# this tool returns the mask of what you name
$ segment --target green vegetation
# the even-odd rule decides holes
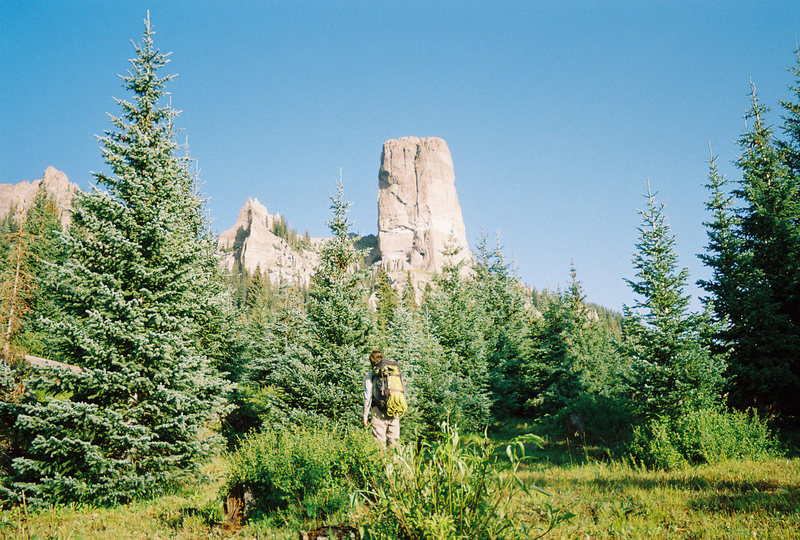
[[[526,538],[550,531],[554,537],[797,537],[800,475],[796,426],[800,388],[800,103],[784,103],[784,140],[774,135],[753,90],[748,130],[740,141],[742,179],[732,189],[710,158],[708,248],[701,258],[712,270],[702,313],[689,313],[688,272],[680,268],[664,208],[649,188],[633,259],[635,303],[618,314],[587,303],[573,263],[567,290],[537,291],[524,286],[505,259],[499,237],[492,249],[482,237],[473,260],[463,260],[451,244],[444,249],[445,267],[424,286],[375,266],[376,240],[353,235],[341,180],[331,201],[330,238],[319,246],[320,262],[308,284],[274,280],[268,268],[248,272],[237,262],[227,279],[221,275],[189,160],[174,143],[176,111],[165,105],[169,77],[160,74],[168,59],[154,45],[149,19],[129,74],[122,79],[133,100],[119,102],[122,112],[100,142],[110,173],[95,176],[101,190],[78,196],[69,229],[63,231],[54,205],[41,190],[26,219],[11,217],[0,222],[0,341],[0,531],[3,535],[104,537],[169,536],[295,537],[298,529],[336,527],[369,538]],[[378,346],[404,370],[408,403],[400,450],[381,453],[359,425],[367,354]],[[273,229],[297,250],[307,246],[281,217]],[[21,359],[30,352],[63,364],[37,369]],[[233,250],[237,257],[247,231],[239,232]]]
[[[312,247],[312,241],[307,230],[303,236],[298,235],[297,231],[289,225],[284,216],[278,216],[278,218],[272,222],[271,232],[288,243],[290,247],[296,251],[301,252]]]
[[[547,439],[543,447],[527,445],[529,459],[519,466],[515,474],[528,486],[537,486],[549,495],[530,489],[530,494],[518,493],[514,499],[518,507],[520,521],[542,532],[561,508],[575,515],[559,523],[545,538],[701,538],[795,538],[800,527],[800,460],[779,458],[753,460],[726,460],[713,465],[686,467],[674,470],[651,469],[623,460],[598,459],[606,450],[595,445],[568,446],[562,441]],[[238,530],[224,524],[222,493],[230,474],[227,460],[218,458],[201,466],[202,479],[179,485],[174,493],[147,500],[110,508],[76,504],[52,507],[40,512],[21,506],[0,512],[0,534],[17,538],[77,538],[94,539],[117,538],[258,538],[288,540],[297,538],[297,531],[318,528],[314,520],[286,522],[280,513],[251,520]],[[511,438],[531,427],[508,422],[496,430]],[[497,440],[491,444],[500,446],[500,471],[509,466],[503,441]],[[362,508],[349,510],[349,517],[363,516]],[[424,461],[417,461],[415,466],[424,466]]]
[[[28,379],[29,390],[37,392],[2,408],[13,423],[15,450],[9,474],[1,480],[2,498],[35,506],[69,502],[113,504],[163,491],[209,453],[211,438],[204,429],[212,418],[224,411],[226,382],[219,376],[207,352],[216,332],[215,296],[222,293],[214,276],[217,265],[186,159],[176,156],[173,121],[177,112],[158,104],[171,77],[157,75],[168,59],[154,48],[149,20],[124,85],[134,95],[134,102],[121,101],[122,116],[111,118],[115,129],[102,138],[103,154],[114,175],[96,174],[97,182],[109,191],[79,195],[72,217],[72,225],[62,238],[66,255],[62,264],[52,266],[50,280],[59,308],[44,325],[57,342],[50,351],[62,361],[80,367],[79,371],[44,372]]]
[[[371,510],[362,527],[364,537],[371,539],[414,538],[425,539],[472,538],[530,538],[544,534],[561,522],[572,517],[568,511],[555,511],[548,505],[544,506],[549,519],[541,530],[522,518],[523,510],[519,499],[533,499],[540,490],[522,481],[517,473],[525,458],[525,441],[539,442],[532,436],[518,438],[504,447],[510,465],[501,468],[496,453],[499,446],[486,438],[463,441],[455,428],[443,422],[440,431],[432,442],[424,443],[416,450],[411,446],[404,447],[389,461],[384,474],[374,479],[364,494]]]
[[[305,523],[340,522],[346,520],[353,494],[367,488],[367,479],[378,475],[382,464],[376,447],[368,434],[362,430],[330,430],[315,428],[283,429],[267,429],[243,439],[235,452],[229,453],[226,458],[229,470],[224,492],[248,492],[253,498],[253,508],[246,509],[251,516],[269,520],[271,516],[278,514],[288,523],[299,528]]]

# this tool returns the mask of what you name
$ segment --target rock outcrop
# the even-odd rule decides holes
[[[445,141],[440,138],[404,137],[387,141],[383,145],[379,175],[378,214],[378,238],[382,264],[395,280],[402,279],[398,274],[408,271],[431,274],[440,271],[446,261],[443,251],[448,244],[460,249],[454,260],[461,260],[470,258],[463,219],[455,186],[455,178],[451,154]]]
[[[35,180],[31,182],[25,181],[14,184],[0,184],[0,217],[6,217],[12,210],[21,212],[23,219],[32,205],[39,188],[42,183],[50,195],[55,200],[63,225],[69,224],[73,196],[79,189],[77,185],[69,181],[65,173],[49,166],[45,171],[42,179]]]
[[[379,173],[377,250],[372,251],[367,262],[382,265],[387,271],[391,280],[399,286],[406,281],[407,272],[411,272],[419,298],[425,283],[430,281],[434,273],[440,272],[447,261],[445,249],[451,247],[457,250],[453,262],[471,259],[463,219],[456,191],[452,158],[446,142],[439,138],[405,137],[384,142]],[[249,273],[257,268],[268,274],[274,283],[284,280],[300,280],[307,284],[320,258],[316,252],[322,240],[311,241],[311,249],[294,247],[273,232],[275,224],[281,219],[279,215],[270,215],[265,207],[255,199],[250,199],[241,210],[235,226],[220,236],[219,245],[224,254],[224,264],[231,269],[238,260]],[[371,235],[361,239],[359,248],[372,247],[376,237]]]
[[[308,283],[314,268],[319,261],[319,255],[311,248],[320,241],[311,239],[311,246],[302,247],[294,246],[273,232],[275,225],[281,222],[280,214],[270,215],[265,207],[256,199],[250,197],[244,207],[240,210],[237,221],[234,227],[222,233],[219,239],[219,247],[223,253],[223,264],[231,269],[238,260],[248,272],[253,273],[257,268],[268,275],[272,283],[276,284],[282,281]]]

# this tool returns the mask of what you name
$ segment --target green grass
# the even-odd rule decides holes
[[[552,495],[518,500],[527,520],[544,524],[545,516],[531,508],[541,508],[543,503],[572,512],[576,516],[560,526],[546,538],[594,539],[643,538],[653,539],[672,538],[710,539],[715,538],[800,538],[800,458],[775,458],[758,461],[729,461],[720,464],[690,467],[672,471],[651,471],[621,460],[609,460],[603,447],[561,442],[549,442],[540,450],[531,449],[537,458],[517,473],[525,480],[538,486]],[[210,461],[203,469],[207,480],[186,485],[175,494],[109,509],[88,507],[58,507],[36,514],[17,508],[0,512],[0,538],[104,539],[109,538],[236,538],[295,539],[298,531],[281,525],[281,517],[249,524],[239,531],[229,531],[221,526],[222,512],[219,490],[226,477],[223,459]],[[524,430],[526,426],[499,429],[493,436],[502,440]]]
[[[759,462],[745,461],[731,461],[711,466],[692,467],[674,471],[647,471],[623,462],[593,462],[572,466],[558,466],[536,465],[521,473],[522,477],[551,493],[550,504],[555,507],[564,506],[576,516],[560,526],[553,538],[613,538],[797,538],[800,534],[800,459],[772,459]]]

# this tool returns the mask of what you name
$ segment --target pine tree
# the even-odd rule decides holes
[[[402,294],[400,300],[401,305],[407,310],[414,311],[417,309],[416,292],[412,276],[410,271],[406,271],[406,279],[403,286]]]
[[[781,100],[780,104],[784,111],[783,120],[784,120],[783,131],[788,140],[778,142],[781,155],[781,161],[791,172],[792,176],[796,179],[800,174],[800,48],[796,48],[795,52],[796,64],[788,70],[794,77],[794,84],[789,86],[789,89],[793,95],[796,101],[786,100]]]
[[[101,138],[103,156],[113,174],[96,173],[96,181],[106,189],[77,197],[71,231],[65,237],[69,257],[54,275],[64,318],[52,322],[52,330],[60,339],[60,360],[81,367],[79,374],[68,371],[46,374],[31,382],[48,396],[39,403],[22,407],[15,427],[28,441],[27,455],[13,460],[14,474],[4,482],[7,497],[23,491],[29,503],[46,504],[75,500],[108,505],[164,490],[208,453],[210,441],[199,433],[213,415],[222,412],[224,384],[204,350],[213,349],[207,335],[217,322],[216,261],[187,159],[178,155],[173,122],[178,112],[162,104],[170,77],[159,74],[169,59],[155,47],[148,14],[144,35],[122,85],[135,96],[133,102],[117,100],[123,114],[110,118],[115,129]]]
[[[753,125],[738,142],[743,153],[736,164],[742,170],[742,180],[734,195],[744,203],[739,215],[738,234],[741,247],[736,266],[729,271],[726,280],[727,286],[740,292],[738,303],[726,306],[732,327],[732,340],[731,372],[734,377],[732,396],[736,403],[743,406],[754,405],[763,410],[780,411],[800,411],[800,399],[797,391],[800,385],[800,280],[797,276],[800,269],[800,185],[775,143],[772,130],[764,121],[768,109],[759,103],[754,86],[751,82],[752,105],[746,117]]]
[[[493,250],[488,248],[486,236],[482,235],[479,243],[475,262],[473,266],[474,273],[473,280],[478,302],[484,311],[488,322],[484,335],[486,343],[488,369],[490,374],[490,386],[493,396],[495,415],[519,414],[524,403],[525,385],[520,369],[523,355],[522,347],[528,324],[533,315],[526,309],[523,290],[520,282],[509,264],[505,262],[500,239],[498,234]]]
[[[264,384],[278,389],[282,403],[281,407],[292,419],[304,421],[331,421],[339,423],[356,423],[360,417],[358,406],[361,401],[363,376],[369,365],[366,361],[374,329],[367,302],[366,273],[359,267],[364,255],[355,248],[348,217],[350,203],[343,201],[343,185],[340,180],[337,186],[337,194],[331,198],[332,219],[327,223],[334,237],[324,243],[320,257],[320,263],[312,276],[308,299],[307,314],[298,322],[294,339],[285,343],[283,350],[264,359],[262,371],[265,375]]]
[[[526,342],[527,352],[522,371],[525,383],[524,402],[528,411],[537,414],[561,414],[573,411],[582,397],[591,401],[593,395],[601,393],[605,395],[615,394],[619,389],[614,377],[617,359],[611,350],[609,336],[603,332],[598,322],[590,318],[583,290],[573,262],[570,269],[571,282],[566,292],[548,295],[540,316],[533,321]]]
[[[14,365],[18,359],[13,357],[12,341],[16,333],[20,328],[26,315],[32,308],[33,286],[33,278],[30,271],[30,261],[32,257],[30,249],[30,236],[23,228],[9,235],[9,248],[7,256],[6,270],[0,276],[0,323],[2,323],[0,338],[2,345],[0,360],[8,365]]]
[[[740,268],[743,247],[738,232],[739,221],[734,209],[732,196],[727,192],[727,179],[719,172],[716,162],[717,158],[711,153],[709,160],[708,182],[705,186],[711,193],[710,200],[704,205],[711,214],[713,221],[703,222],[707,229],[708,243],[706,247],[706,253],[698,255],[701,261],[713,271],[710,279],[697,281],[699,285],[711,295],[702,299],[704,304],[712,308],[716,315],[716,320],[721,323],[733,315],[741,304],[739,280],[733,279],[732,273]]]
[[[638,298],[633,308],[624,305],[626,352],[633,362],[634,374],[631,384],[635,401],[642,416],[651,417],[663,414],[675,415],[685,408],[696,408],[712,406],[720,402],[720,394],[724,380],[722,375],[725,365],[723,358],[712,354],[709,348],[709,338],[712,331],[708,314],[695,315],[687,313],[690,297],[683,292],[689,275],[687,267],[678,271],[674,238],[671,234],[663,212],[664,205],[657,202],[648,185],[647,208],[639,212],[643,219],[633,259],[633,266],[637,271],[635,280],[625,280]]]
[[[57,320],[59,316],[59,307],[52,287],[47,285],[47,277],[52,267],[64,264],[65,254],[59,236],[62,231],[61,219],[54,198],[48,193],[44,184],[40,184],[32,205],[28,211],[22,227],[30,239],[29,246],[30,256],[28,262],[32,283],[31,298],[31,311],[24,322],[23,327],[17,337],[17,341],[23,349],[34,355],[48,357],[54,345],[52,335],[41,323],[42,318]]]
[[[480,301],[480,293],[474,281],[470,281],[463,275],[464,259],[459,256],[460,249],[451,240],[445,247],[443,253],[445,261],[441,274],[435,276],[435,286],[423,297],[423,313],[429,330],[436,338],[445,351],[446,363],[456,378],[457,392],[461,397],[458,411],[453,413],[464,419],[461,427],[468,431],[483,429],[491,420],[492,397],[490,389],[490,376],[486,336],[489,320]]]
[[[388,275],[384,267],[380,267],[378,275],[378,281],[376,285],[376,294],[377,298],[376,307],[376,312],[378,328],[384,332],[393,318],[398,305],[399,300],[396,292],[392,285]]]
[[[448,356],[421,316],[415,311],[409,311],[400,305],[388,327],[386,354],[403,367],[407,398],[409,403],[409,409],[403,420],[403,430],[410,432],[419,426],[424,433],[436,433],[442,421],[446,421],[462,426],[469,424],[471,420],[464,416],[461,404],[463,397],[459,389],[464,387],[457,372],[449,363]]]

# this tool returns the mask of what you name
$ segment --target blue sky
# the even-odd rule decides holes
[[[723,2],[643,1],[498,1],[494,2],[396,1],[70,1],[0,0],[0,183],[39,179],[48,164],[62,170],[85,190],[92,181],[90,171],[105,170],[95,135],[111,128],[106,113],[118,113],[113,97],[126,97],[117,74],[126,72],[148,8],[160,50],[173,52],[169,72],[179,74],[170,87],[173,106],[183,111],[177,123],[197,163],[215,230],[230,228],[247,197],[257,197],[270,211],[283,213],[298,231],[325,236],[329,202],[341,169],[356,231],[365,234],[376,232],[377,173],[383,141],[403,136],[437,136],[446,139],[453,155],[457,188],[470,242],[474,246],[482,229],[493,239],[496,231],[524,281],[537,288],[565,286],[573,259],[589,300],[617,310],[634,299],[623,279],[633,277],[631,259],[648,181],[663,203],[679,250],[680,264],[690,268],[692,282],[707,274],[695,255],[703,250],[708,149],[710,143],[724,173],[738,179],[734,165],[752,78],[762,101],[773,109],[769,120],[779,127],[778,99],[787,98],[800,19],[798,1]]]

